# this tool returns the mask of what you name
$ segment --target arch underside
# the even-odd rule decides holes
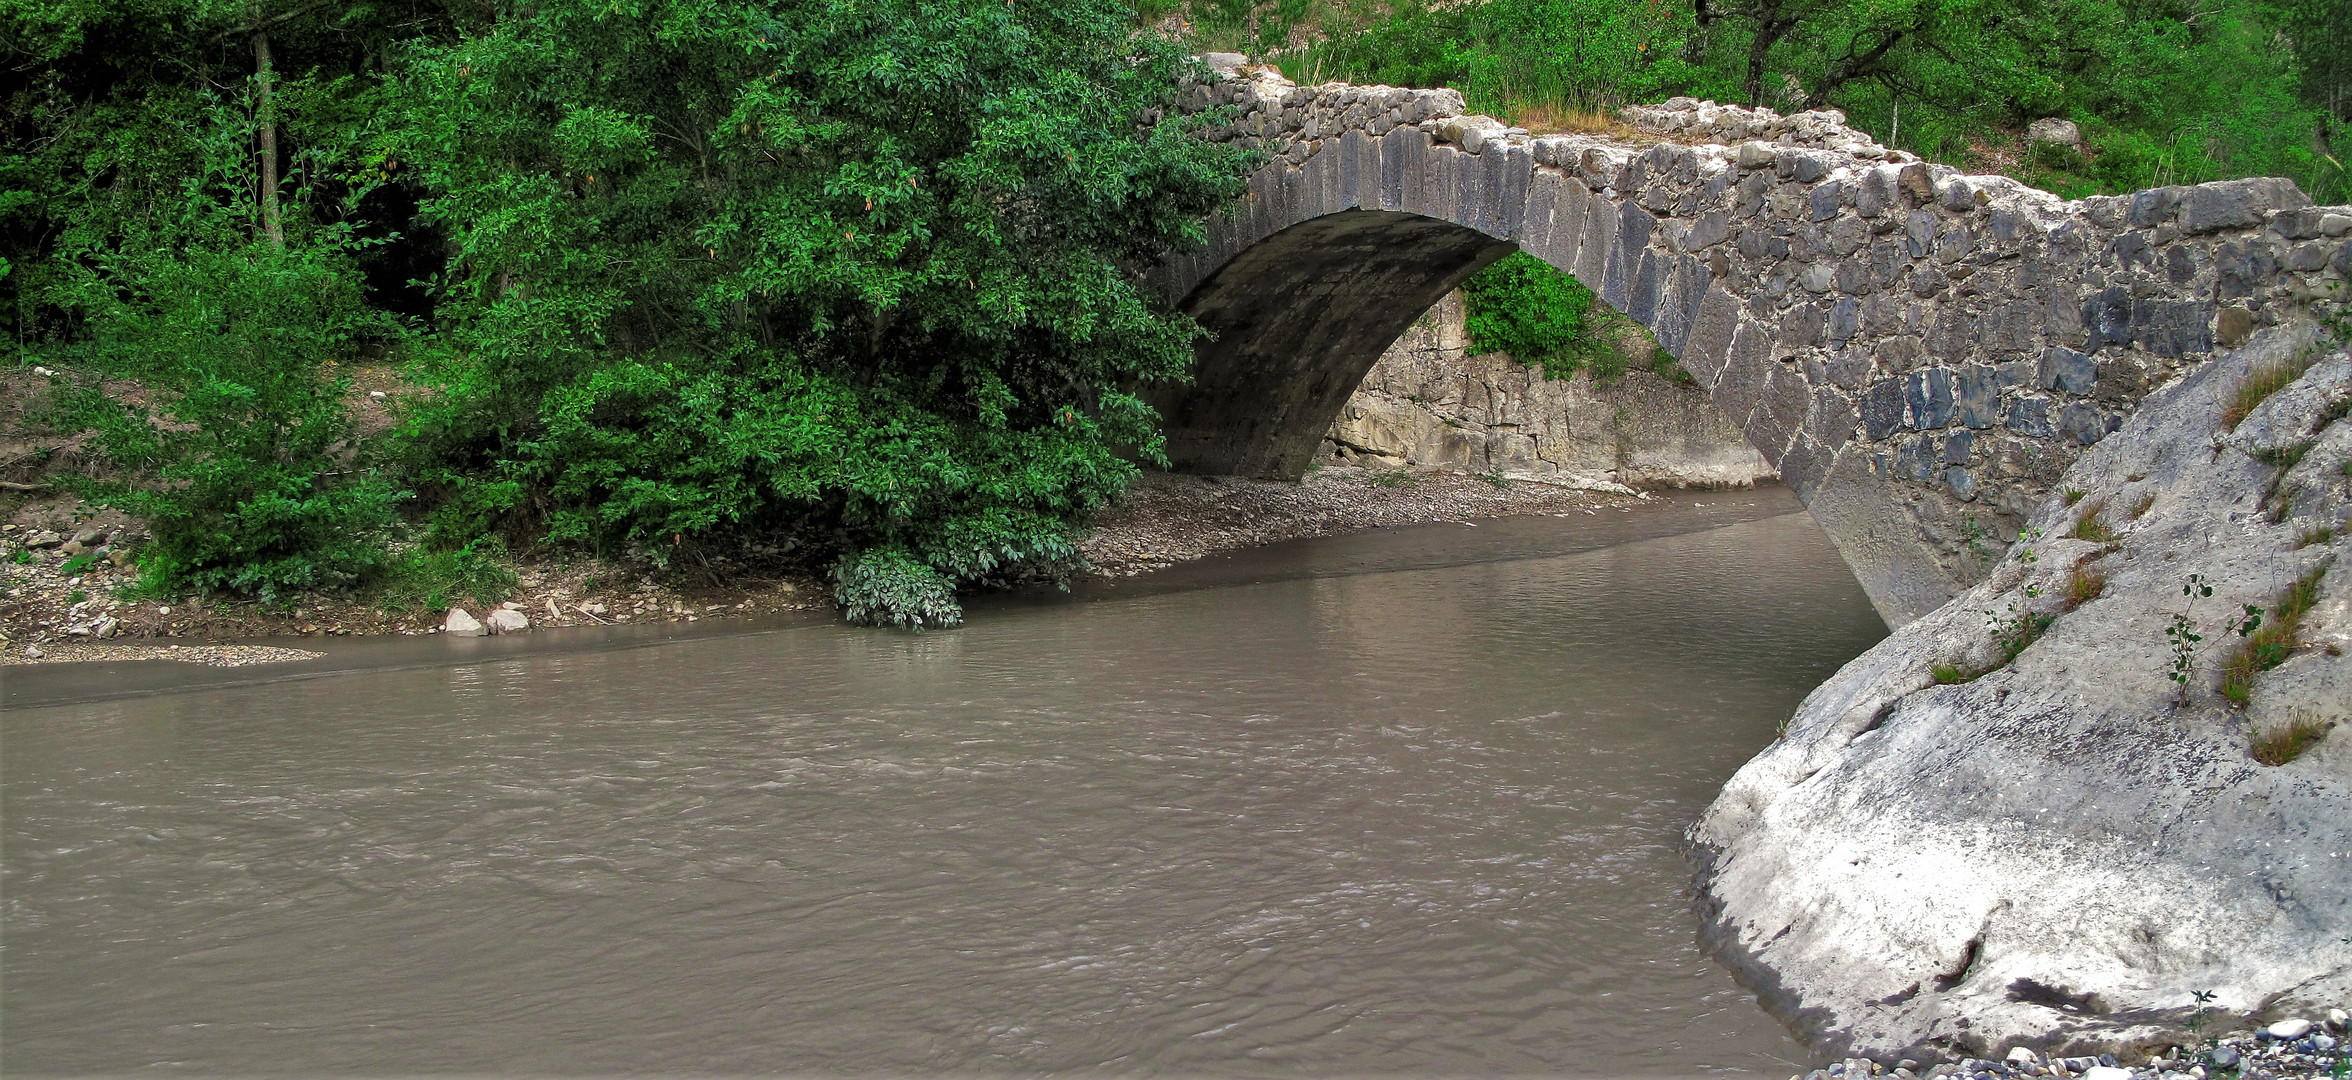
[[[1190,472],[1295,479],[1305,471],[1320,440],[1383,351],[1423,312],[1479,269],[1515,250],[1517,245],[1453,223],[1410,213],[1349,209],[1293,225],[1244,250],[1195,288],[1180,306],[1211,333],[1199,346],[1194,382],[1158,394],[1172,466]]]

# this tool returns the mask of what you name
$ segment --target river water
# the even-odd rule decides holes
[[[313,677],[111,697],[106,673],[9,674],[59,704],[11,707],[4,725],[0,1013],[9,1075],[163,1069],[208,1073],[1684,1074],[1713,1070],[1787,1076],[1807,1055],[1700,947],[1681,831],[1812,685],[1884,633],[1853,579],[1784,490],[1686,496],[1637,513],[1431,526],[1284,545],[1070,596],[980,602],[965,630],[914,635],[809,623],[669,640],[539,636],[532,650],[470,657],[435,641],[401,643],[408,659]]]

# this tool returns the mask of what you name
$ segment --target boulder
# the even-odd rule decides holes
[[[2217,1013],[2257,1022],[2320,1014],[2352,993],[2352,668],[2352,539],[2339,525],[2352,515],[2344,474],[2352,465],[2352,355],[2303,325],[2273,327],[2148,397],[2129,421],[2082,454],[2049,497],[1987,579],[1855,659],[1806,698],[1779,739],[1739,771],[1691,831],[1704,864],[1709,943],[1824,1055],[1994,1056],[2023,1045],[2054,1055],[2119,1053],[2193,1042],[2183,1029],[2206,990]],[[2298,634],[2253,674],[2241,706],[2221,692],[2224,664],[2255,641],[2232,631],[2250,604],[2271,620],[2298,581],[2309,591]],[[2313,358],[2309,371],[2226,429],[2221,414],[2252,370]],[[2046,620],[2005,663],[1999,639]],[[2176,668],[2177,626],[2199,635]],[[2282,734],[2305,733],[2300,753],[2283,754]]]
[[[2059,118],[2044,118],[2033,121],[2027,129],[2026,138],[2028,145],[2051,144],[2075,148],[2079,148],[2082,142],[2079,128],[2074,122]]]
[[[503,607],[489,613],[487,622],[491,632],[501,634],[522,632],[530,627],[529,619],[521,611]]]
[[[442,633],[455,636],[468,637],[486,636],[489,632],[480,621],[463,608],[453,607],[447,613],[441,628]]]

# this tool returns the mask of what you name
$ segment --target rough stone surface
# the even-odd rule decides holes
[[[1191,471],[1294,479],[1306,468],[1367,371],[1414,318],[1485,263],[1521,248],[1576,276],[1672,352],[1819,519],[1882,614],[1895,626],[1931,611],[1978,579],[1970,544],[2012,538],[2067,464],[2120,423],[2142,395],[2197,363],[2239,321],[2273,327],[2343,286],[2352,252],[2340,225],[2352,208],[2316,208],[2286,180],[2242,180],[2067,202],[2004,177],[1964,175],[1879,146],[1833,111],[1781,114],[1683,99],[1623,110],[1629,123],[1676,141],[1644,146],[1603,136],[1532,136],[1487,117],[1465,116],[1458,92],[1340,84],[1298,87],[1267,67],[1240,67],[1183,90],[1182,109],[1230,108],[1235,119],[1204,134],[1270,153],[1243,200],[1208,224],[1209,244],[1148,269],[1146,284],[1208,327],[1193,385],[1159,393],[1173,461]],[[2053,347],[2087,356],[2099,375],[2085,391],[2077,364],[2064,380],[2012,377],[1952,390],[1969,366],[2032,373]],[[1925,470],[1955,424],[1979,431],[1965,463]],[[1918,397],[1872,398],[1884,381],[1917,376]]]
[[[496,634],[518,633],[527,630],[531,624],[528,617],[518,610],[502,607],[490,612],[487,617],[487,625],[490,632]]]
[[[1781,739],[1740,770],[1691,833],[1707,864],[1711,940],[1794,1026],[1829,1047],[1868,1053],[1995,1054],[2015,1044],[2063,1054],[2181,1044],[2194,990],[2212,990],[2220,1014],[2260,1022],[2313,1013],[2352,996],[2352,657],[2352,421],[2352,355],[2337,348],[2227,431],[2221,413],[2251,370],[2314,354],[2315,330],[2277,326],[2149,397],[2127,423],[2080,457],[2059,482],[2080,498],[2048,497],[2032,510],[2030,532],[1990,565],[1987,579],[1850,663],[1803,701]],[[2242,641],[2226,625],[2249,604],[2269,608],[2303,575],[2317,575],[2318,598],[2283,664],[2255,676],[2243,710],[2217,692],[2220,667]],[[2297,759],[2272,767],[2253,759],[2252,742],[2300,721],[2328,732]],[[2011,664],[1999,664],[1994,632],[2028,611],[2054,620]],[[2165,628],[2182,612],[2199,635],[2181,702]],[[2071,605],[2068,589],[2076,569],[2105,576],[2104,590]],[[1938,684],[1936,664],[1989,673],[1952,685]],[[2211,597],[2184,598],[2192,574],[2213,585]],[[2114,539],[2075,538],[2094,518]]]
[[[469,612],[462,608],[453,607],[448,611],[440,628],[441,633],[455,636],[468,637],[486,636],[491,632]]]
[[[2060,118],[2043,118],[2032,122],[2028,127],[2026,137],[2028,144],[2050,144],[2079,148],[2082,142],[2079,126],[2071,121]]]
[[[1423,465],[1503,478],[1614,482],[1640,487],[1743,487],[1776,477],[1773,469],[1700,389],[1636,370],[1607,386],[1599,386],[1584,372],[1571,379],[1547,379],[1540,369],[1499,354],[1471,355],[1465,334],[1463,294],[1456,290],[1430,309],[1385,351],[1331,426],[1316,459],[1323,464],[1388,468]]]

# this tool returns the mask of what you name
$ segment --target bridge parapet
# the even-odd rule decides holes
[[[2068,201],[2005,177],[1969,175],[1882,147],[1831,110],[1791,115],[1682,99],[1621,114],[1643,136],[1536,135],[1463,110],[1457,92],[1339,84],[1296,86],[1273,71],[1210,57],[1218,79],[1187,88],[1185,108],[1231,107],[1234,120],[1208,133],[1271,154],[1242,204],[1210,223],[1208,247],[1154,267],[1147,280],[1217,334],[1202,350],[1198,382],[1166,402],[1173,456],[1194,469],[1294,476],[1381,348],[1444,291],[1515,245],[1572,274],[1658,336],[1808,504],[1892,624],[1918,617],[1973,582],[2082,449],[2104,438],[2150,390],[2259,328],[2341,300],[2352,266],[2352,207],[2314,207],[2290,181],[2259,178]]]

